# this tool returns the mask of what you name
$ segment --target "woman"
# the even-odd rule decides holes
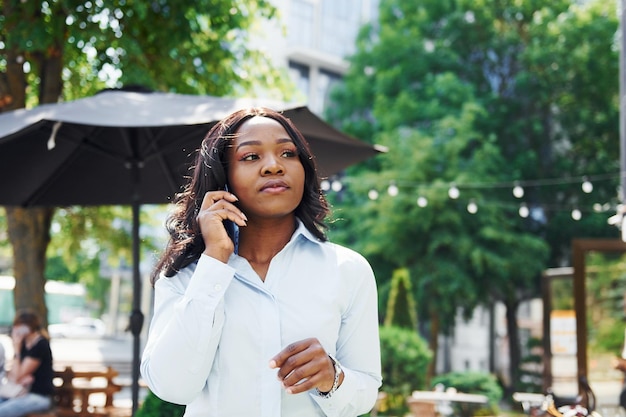
[[[141,371],[151,390],[165,401],[187,405],[185,417],[272,416],[355,416],[368,412],[374,405],[381,382],[376,286],[373,272],[365,259],[355,252],[327,241],[324,231],[328,205],[321,192],[314,159],[303,136],[287,118],[271,109],[253,108],[235,112],[215,125],[206,136],[197,157],[191,181],[180,195],[167,224],[170,241],[155,270],[155,306],[147,343],[142,358]]]
[[[17,312],[13,322],[11,336],[14,346],[15,358],[7,375],[8,380],[23,386],[22,393],[15,397],[6,399],[0,403],[0,417],[20,417],[32,412],[44,411],[50,408],[53,391],[53,376],[52,355],[48,339],[44,335],[38,315],[31,310],[22,310]]]

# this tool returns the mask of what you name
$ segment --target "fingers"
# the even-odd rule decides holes
[[[230,220],[236,223],[240,226],[246,226],[247,218],[245,214],[234,204],[239,200],[235,195],[229,192],[220,190],[220,191],[207,192],[203,198],[202,204],[200,208],[199,215],[208,211],[218,212],[222,220]]]
[[[277,376],[288,393],[294,394],[310,390],[316,388],[323,392],[329,391],[332,387],[334,379],[334,367],[327,353],[320,343],[316,338],[312,338],[296,342],[291,344],[270,360],[270,368],[278,368]]]
[[[238,200],[236,196],[226,191],[212,191],[206,193],[204,197],[199,211],[196,218],[205,244],[205,254],[221,261],[226,262],[234,250],[234,243],[228,234],[224,224],[225,219],[231,221],[239,226],[247,226],[247,217],[235,204]]]

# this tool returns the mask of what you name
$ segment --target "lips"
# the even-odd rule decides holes
[[[261,191],[280,191],[289,188],[288,184],[286,182],[279,180],[271,180],[267,182],[261,187]]]

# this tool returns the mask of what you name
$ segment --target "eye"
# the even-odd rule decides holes
[[[298,153],[296,149],[286,149],[288,150],[284,150],[281,155],[282,156],[286,158],[290,158],[297,157]]]
[[[240,160],[243,161],[250,161],[254,160],[259,159],[258,155],[254,153],[248,153],[244,155],[243,155]]]

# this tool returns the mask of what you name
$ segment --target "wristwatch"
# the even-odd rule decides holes
[[[317,393],[320,397],[325,398],[330,398],[335,392],[339,386],[340,376],[343,372],[342,368],[339,362],[332,355],[328,354],[328,356],[333,364],[334,369],[335,373],[333,384],[331,390],[327,392],[323,392],[316,388]]]

